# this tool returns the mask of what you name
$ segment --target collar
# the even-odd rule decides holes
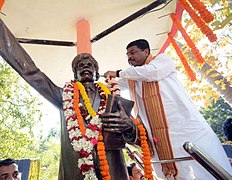
[[[96,91],[96,87],[94,83],[90,82],[85,82],[87,83],[83,83],[84,88],[85,86],[86,91],[89,90],[93,91],[94,93]]]
[[[149,53],[149,55],[146,60],[145,63],[145,64],[149,64],[154,58],[151,53],[150,55]]]

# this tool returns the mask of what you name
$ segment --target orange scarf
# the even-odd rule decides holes
[[[166,160],[173,159],[174,157],[168,130],[168,125],[163,105],[160,93],[159,84],[158,82],[147,82],[143,81],[142,84],[142,97],[148,121],[151,129],[152,135],[152,137],[158,138],[159,142],[155,142],[156,151],[160,160]],[[175,163],[165,163],[160,165],[162,165],[162,170],[165,176],[168,177],[176,177],[178,171]],[[130,93],[132,100],[136,102],[135,103],[134,109],[135,115],[139,114],[138,109],[138,105],[136,99],[135,85],[135,81],[129,79],[129,83]],[[150,54],[145,63],[147,64],[149,63],[154,59],[151,54]]]

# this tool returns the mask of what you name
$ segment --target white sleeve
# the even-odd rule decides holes
[[[120,78],[124,79],[137,80],[145,81],[149,82],[154,81],[158,81],[168,76],[170,73],[175,72],[175,65],[173,61],[169,55],[165,54],[160,54],[153,60],[148,64],[142,65],[143,66],[131,67],[129,68],[120,72]]]
[[[126,79],[118,78],[117,80],[117,84],[118,84],[120,89],[120,93],[121,97],[122,97],[126,99],[131,100],[130,96],[129,87],[128,80]]]

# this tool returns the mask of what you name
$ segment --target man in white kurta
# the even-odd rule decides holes
[[[128,61],[132,66],[128,69],[117,71],[109,71],[104,75],[113,77],[117,76],[120,77],[118,82],[123,92],[124,88],[129,89],[128,80],[135,80],[135,97],[138,107],[138,114],[146,128],[150,139],[153,139],[147,117],[142,96],[142,81],[151,82],[158,81],[161,97],[165,112],[169,130],[169,135],[175,159],[176,158],[190,156],[183,148],[183,144],[188,141],[189,141],[196,145],[204,151],[228,172],[232,175],[232,169],[221,144],[217,137],[205,120],[201,115],[177,77],[173,60],[168,55],[164,54],[159,55],[149,63],[145,65],[145,62],[151,51],[144,52],[147,48],[142,48],[132,43],[131,46],[127,46]],[[178,170],[178,179],[187,179],[185,180],[196,179],[198,180],[203,179],[214,179],[212,175],[197,162],[193,160],[177,162],[176,163]],[[160,165],[155,164],[154,167],[158,177],[164,178]],[[143,62],[142,58],[146,58]]]

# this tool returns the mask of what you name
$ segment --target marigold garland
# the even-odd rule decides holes
[[[86,129],[84,123],[83,118],[80,111],[79,104],[79,98],[78,87],[77,83],[72,84],[74,85],[74,93],[73,104],[75,112],[76,116],[77,114],[78,125],[79,123],[79,128],[81,132],[82,136],[84,136],[86,132]]]
[[[132,117],[130,117],[137,126],[140,134],[139,133],[141,143],[142,153],[143,151],[143,156],[142,160],[144,164],[144,177],[149,179],[153,180],[152,170],[151,161],[151,157],[149,147],[147,140],[146,131],[142,124],[136,119],[131,116]]]
[[[139,131],[140,141],[141,139],[141,145],[142,153],[143,155],[142,160],[144,164],[144,177],[149,179],[152,180],[153,180],[152,169],[151,161],[151,157],[149,148],[147,140],[147,136],[146,131],[142,124],[136,119],[132,117],[129,118],[134,121],[135,125],[136,124]],[[120,89],[115,79],[113,78],[107,77],[105,81],[108,87],[113,95],[120,96]]]
[[[186,1],[187,0],[178,0],[183,9],[184,9],[188,12],[190,16],[201,31],[202,33],[206,35],[210,42],[215,42],[217,39],[217,37],[213,32],[206,24],[198,15],[190,6]]]
[[[89,115],[93,117],[97,115],[97,114],[92,107],[90,100],[88,97],[87,92],[86,94],[85,88],[80,82],[76,82],[77,85],[79,89],[80,93],[82,96],[82,98],[89,114]]]
[[[5,1],[6,0],[0,0],[0,12],[1,10],[3,5]]]
[[[98,139],[97,150],[98,150],[98,154],[100,162],[100,166],[102,178],[105,180],[110,180],[111,178],[109,171],[109,166],[107,160],[105,149],[105,145],[104,145],[102,133],[100,132]]]
[[[173,46],[176,51],[176,52],[180,59],[188,75],[191,80],[191,81],[195,81],[196,79],[196,77],[193,71],[189,65],[186,59],[181,50],[177,44],[173,37],[169,32],[168,35],[168,36]]]
[[[98,155],[99,157],[100,163],[101,165],[100,165],[101,173],[103,180],[110,180],[111,178],[109,172],[109,168],[108,163],[106,159],[105,147],[104,145],[103,138],[100,131],[98,138],[98,141],[100,138],[100,140],[97,144]],[[96,112],[93,109],[87,94],[83,85],[79,82],[76,83],[81,87],[80,94],[81,92],[82,96],[83,100],[88,112],[92,117],[96,116]],[[101,86],[102,91],[100,91],[100,96],[104,94],[101,93],[105,92],[104,93],[106,97],[104,98],[108,99],[108,96],[110,93],[109,89],[103,84],[103,83],[99,82],[97,84],[100,88]],[[98,108],[101,110],[103,109]],[[102,111],[100,114],[103,113]]]
[[[142,160],[144,164],[144,176],[149,179],[153,179],[151,163],[151,159],[149,147],[147,141],[146,133],[145,129],[142,124],[139,123],[139,121],[131,117],[131,118],[136,124],[139,130],[141,142],[141,146],[143,154],[143,156]],[[105,148],[103,140],[103,137],[100,130],[98,137],[98,140],[97,147],[100,164],[101,174],[104,180],[110,180],[109,168],[106,157]],[[82,84],[78,82],[77,81],[77,86],[74,85],[75,91],[79,90],[82,97],[85,105],[88,112],[92,117],[97,115],[96,114],[96,113],[93,109],[87,94]],[[75,112],[79,118],[83,120],[83,116],[82,118],[79,102],[79,97],[78,93],[74,93],[74,97],[75,107]],[[110,79],[112,80],[108,80],[108,85],[110,85],[110,88],[113,93],[117,95],[120,95],[120,90],[117,85],[114,81],[114,79]],[[88,171],[82,169],[90,169],[94,166],[86,164],[84,164],[80,167],[84,173]],[[97,85],[102,86],[101,89],[104,89],[107,98],[110,93],[110,92],[107,87],[103,86],[103,84],[99,84]],[[82,135],[85,131],[86,133],[86,129],[85,126],[82,126],[83,130],[80,130]],[[84,178],[92,177],[85,173],[86,177]],[[102,95],[101,91],[99,95]],[[99,106],[99,112],[101,108]],[[81,127],[79,124],[79,128],[81,129]],[[79,120],[78,118],[78,122],[82,120]]]
[[[172,19],[174,23],[177,27],[178,29],[181,33],[183,37],[187,43],[190,48],[191,52],[192,52],[196,59],[199,63],[204,63],[205,61],[203,57],[201,55],[199,51],[196,47],[194,43],[188,35],[184,28],[182,26],[179,20],[176,16],[175,14],[171,14],[170,16]]]
[[[208,10],[204,4],[204,3],[199,0],[188,0],[192,6],[194,8],[198,11],[201,17],[206,23],[211,23],[209,22],[213,21],[214,17],[210,11],[208,11]]]
[[[96,86],[98,87],[101,99],[100,105],[97,114],[93,109],[87,94],[84,87],[79,81],[75,83],[67,83],[64,88],[63,95],[63,106],[66,119],[67,128],[69,133],[69,137],[72,145],[75,151],[79,152],[80,156],[78,160],[78,166],[85,177],[85,179],[97,179],[96,174],[95,176],[93,161],[92,152],[94,145],[98,144],[97,150],[99,149],[98,153],[100,161],[100,167],[103,180],[110,180],[109,168],[108,163],[106,159],[105,147],[104,146],[103,138],[101,134],[101,120],[99,117],[99,115],[105,112],[106,101],[108,96],[110,93],[109,89],[102,83],[97,83]],[[87,113],[83,111],[83,107],[79,103],[79,90],[81,95],[89,115],[86,114]],[[84,112],[85,114],[84,116],[90,120],[90,121],[86,128],[84,124],[82,112]],[[101,141],[98,143],[99,138]]]

